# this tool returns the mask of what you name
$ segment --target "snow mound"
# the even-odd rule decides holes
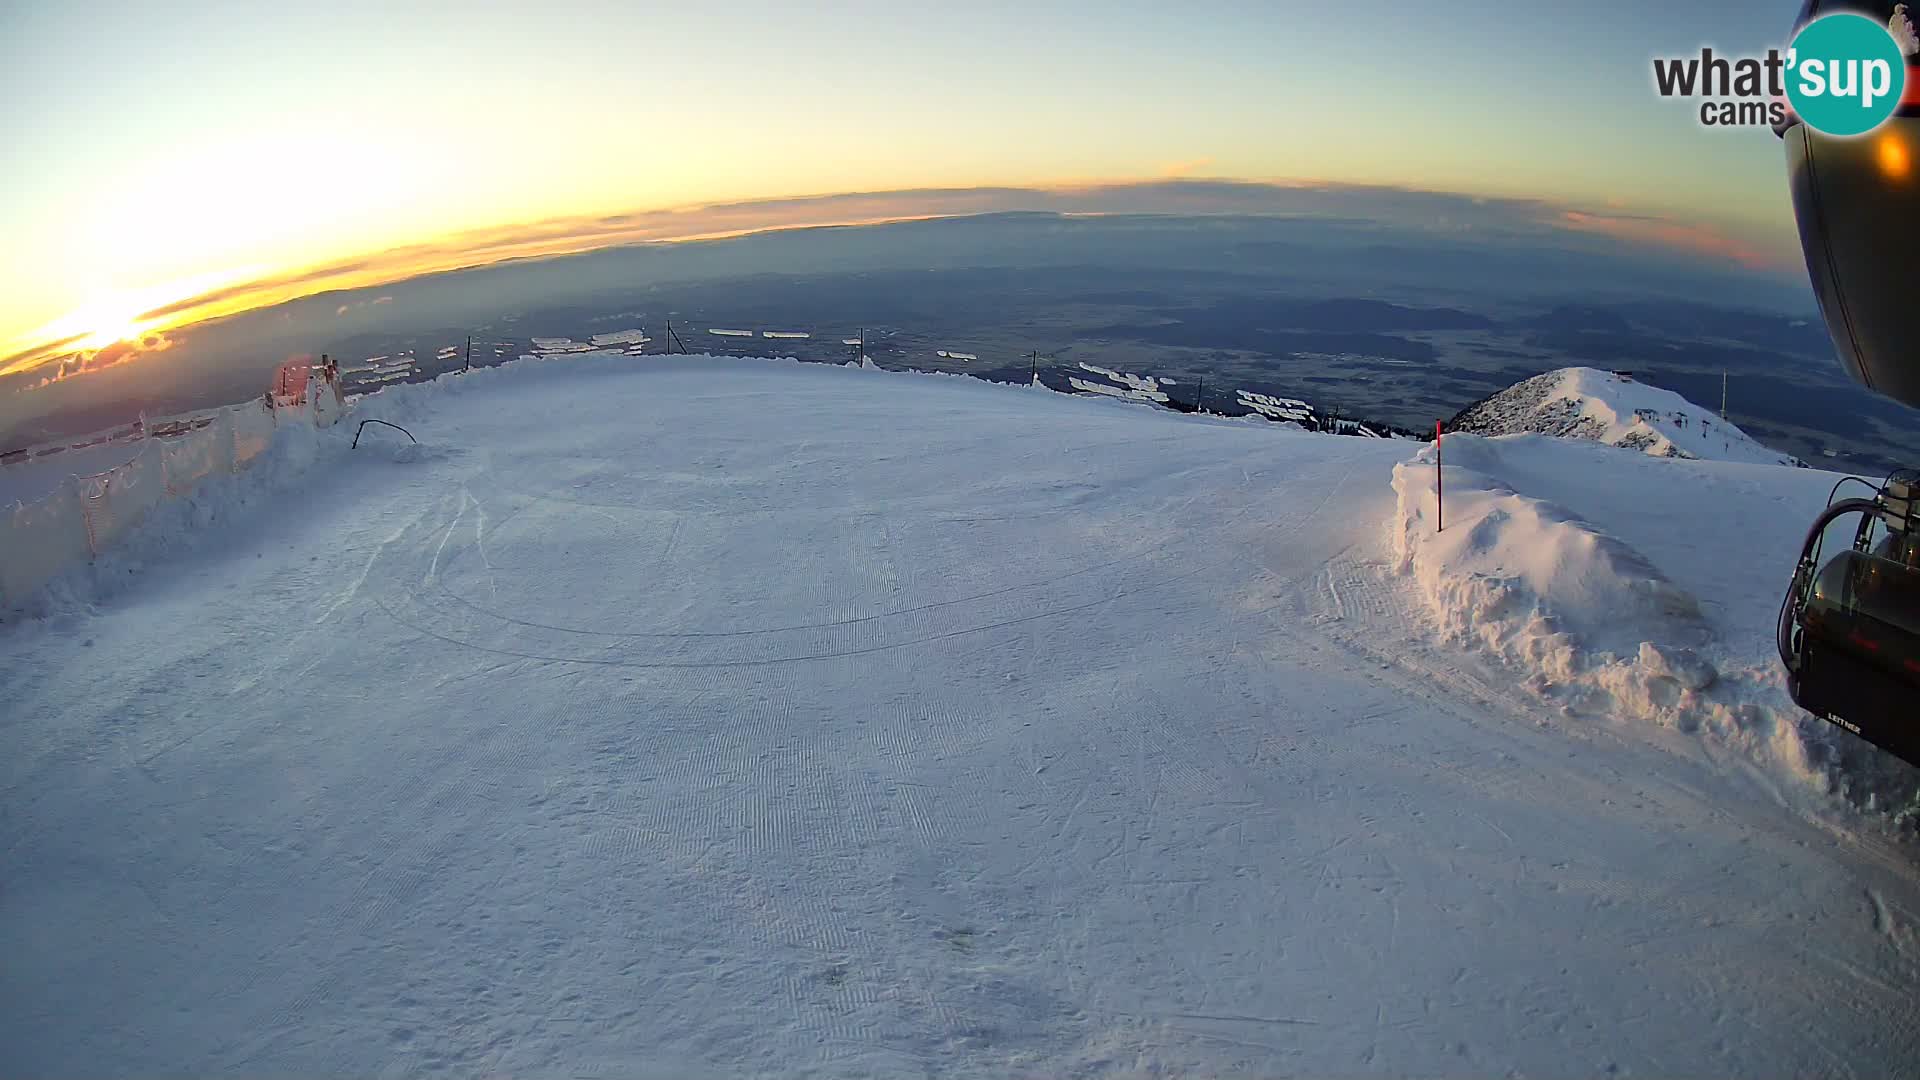
[[[1271,420],[1303,424],[1314,420],[1313,407],[1303,400],[1272,396],[1240,389],[1237,393],[1241,405]]]
[[[1772,615],[1792,563],[1788,539],[1813,512],[1799,512],[1803,497],[1778,498],[1783,480],[1821,491],[1833,478],[1814,472],[1705,462],[1687,463],[1698,473],[1661,478],[1666,461],[1622,471],[1625,459],[1603,448],[1529,435],[1492,438],[1450,433],[1444,442],[1444,523],[1439,518],[1433,445],[1393,470],[1398,511],[1392,534],[1400,572],[1412,576],[1447,642],[1483,651],[1522,672],[1522,687],[1567,716],[1645,723],[1697,737],[1717,752],[1731,752],[1811,792],[1843,795],[1857,806],[1910,818],[1916,812],[1916,772],[1891,756],[1806,715],[1790,701],[1771,646]],[[1635,534],[1631,540],[1597,521]],[[1772,530],[1740,515],[1771,521]]]
[[[1447,469],[1461,477],[1447,492],[1448,529],[1423,536],[1422,480],[1431,488],[1432,473],[1417,466],[1397,468],[1394,480],[1403,505],[1402,558],[1427,571],[1420,578],[1458,637],[1476,639],[1511,657],[1540,662],[1551,676],[1565,678],[1576,668],[1579,646],[1619,649],[1637,648],[1636,636],[1652,627],[1698,646],[1710,637],[1695,596],[1670,581],[1634,549],[1577,518],[1569,509],[1519,493],[1467,465]],[[1469,436],[1450,439],[1448,450],[1471,460],[1486,446]]]
[[[1569,367],[1526,379],[1464,410],[1449,423],[1448,431],[1491,436],[1530,433],[1590,440],[1659,457],[1732,461],[1798,466],[1803,462],[1765,447],[1733,425],[1673,392],[1637,382],[1628,377],[1587,367]]]

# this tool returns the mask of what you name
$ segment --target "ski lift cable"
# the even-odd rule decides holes
[[[1853,482],[1866,486],[1877,494],[1879,489],[1873,487],[1872,483],[1858,476],[1844,476],[1833,487],[1826,502],[1826,506],[1832,506],[1835,495],[1844,483]]]

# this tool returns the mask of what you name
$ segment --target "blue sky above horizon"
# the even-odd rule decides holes
[[[1798,5],[1723,1],[1528,7],[1473,0],[1427,6],[1225,2],[1121,8],[1111,4],[699,4],[382,5],[362,3],[172,6],[81,3],[9,11],[0,40],[0,229],[15,256],[0,274],[0,356],[47,337],[87,344],[141,326],[138,316],[194,298],[214,293],[244,304],[250,282],[301,279],[315,267],[352,266],[368,280],[435,268],[384,253],[449,249],[508,226],[802,195],[1001,186],[1043,188],[1181,177],[1394,186],[1540,201],[1562,209],[1571,227],[1797,273],[1779,144],[1767,130],[1703,130],[1690,107],[1653,94],[1649,60],[1656,55],[1757,52],[1783,41]]]

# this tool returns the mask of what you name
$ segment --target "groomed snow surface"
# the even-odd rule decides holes
[[[358,412],[407,424],[422,445],[375,428],[349,453],[350,423],[277,448],[245,475],[218,478],[55,598],[71,612],[4,629],[0,1071],[17,1075],[1014,1076],[1109,1075],[1899,1075],[1920,1059],[1920,873],[1891,813],[1862,806],[1860,785],[1892,784],[1857,747],[1836,762],[1823,734],[1766,716],[1763,640],[1795,537],[1830,483],[1805,470],[1652,459],[1599,445],[1450,441],[1447,531],[1419,536],[1421,490],[1405,444],[1278,430],[969,380],[752,360],[591,356],[514,364],[365,398]]]

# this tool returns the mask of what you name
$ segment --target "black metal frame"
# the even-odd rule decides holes
[[[399,425],[382,420],[369,418],[360,422],[353,440],[349,449],[356,449],[362,433],[368,424],[378,424],[399,430],[408,437],[411,442],[417,444],[417,440],[404,428]]]
[[[1830,605],[1820,612],[1809,612],[1817,577],[1834,561],[1822,561],[1820,549],[1826,529],[1841,517],[1857,513],[1862,519],[1849,552],[1834,556],[1834,560],[1847,559],[1847,572],[1859,565],[1874,572],[1905,575],[1920,572],[1870,553],[1873,525],[1887,512],[1885,484],[1872,499],[1848,499],[1828,505],[1809,530],[1789,590],[1783,600],[1776,629],[1776,645],[1787,674],[1789,693],[1799,707],[1916,765],[1920,765],[1920,658],[1911,637],[1888,626],[1849,597],[1846,607]]]

